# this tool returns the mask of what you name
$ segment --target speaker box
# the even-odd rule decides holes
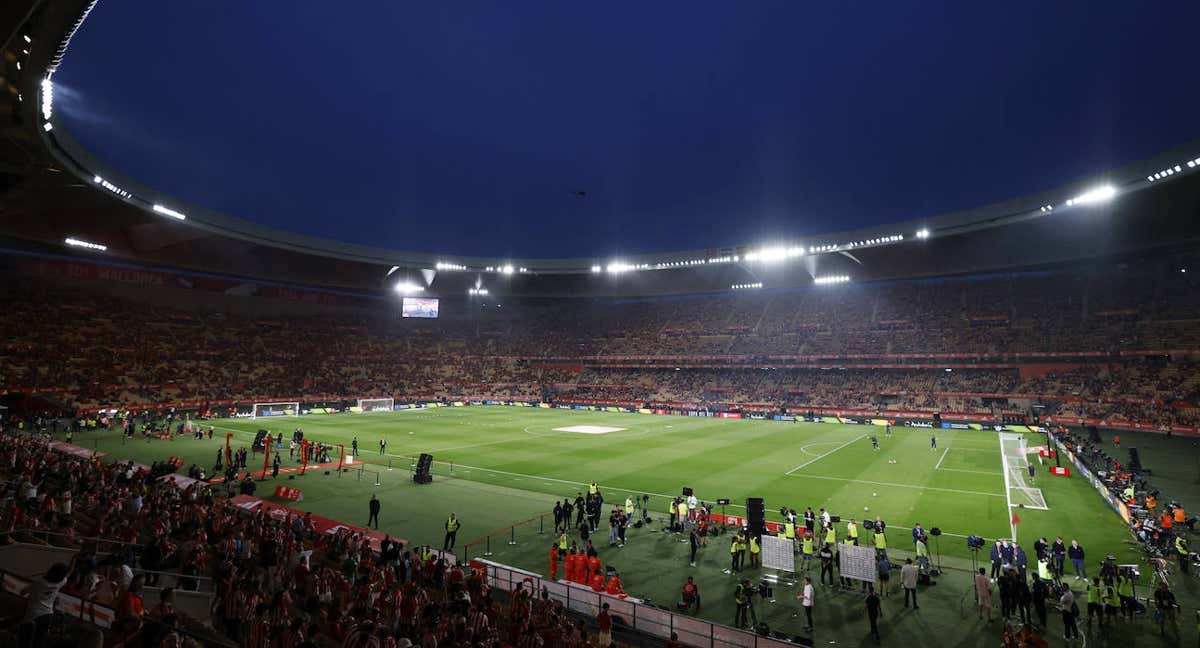
[[[431,454],[423,453],[419,456],[416,468],[417,474],[429,474],[431,465],[433,458]]]
[[[690,487],[683,487],[682,490],[682,495],[685,497],[689,497],[693,495],[693,489]]]
[[[427,473],[422,474],[417,474],[413,476],[413,480],[418,484],[427,484],[432,482],[432,476]]]
[[[765,506],[763,498],[747,498],[746,502],[747,516],[749,530],[752,535],[761,536],[765,530]]]

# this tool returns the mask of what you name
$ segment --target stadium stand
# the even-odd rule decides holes
[[[842,286],[832,290],[614,301],[510,301],[508,309],[414,322],[388,318],[376,304],[320,308],[274,299],[241,297],[174,286],[144,287],[25,277],[4,282],[5,311],[0,316],[0,385],[6,392],[40,395],[63,410],[171,406],[218,409],[280,399],[312,403],[349,401],[372,394],[400,399],[480,399],[573,402],[599,402],[724,410],[850,410],[881,415],[910,412],[968,415],[977,420],[1038,415],[1066,421],[1093,420],[1155,428],[1200,425],[1195,355],[1200,354],[1200,306],[1188,280],[1166,271],[1124,279],[1117,272],[1067,271]]]

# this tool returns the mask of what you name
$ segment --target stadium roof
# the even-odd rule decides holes
[[[421,282],[435,290],[462,291],[474,286],[515,294],[646,294],[810,284],[817,277],[849,277],[855,280],[957,273],[1044,264],[1095,256],[1115,255],[1194,242],[1198,229],[1200,174],[1200,139],[1148,159],[1087,175],[1059,187],[972,209],[804,237],[795,236],[680,251],[635,255],[601,255],[561,258],[443,255],[348,243],[267,226],[193,205],[125,176],[78,142],[57,108],[54,83],[41,82],[59,63],[65,46],[91,4],[78,0],[39,4],[29,1],[6,4],[5,18],[7,98],[13,121],[6,128],[3,211],[8,246],[58,253],[67,237],[104,245],[106,256],[144,263],[341,287],[377,289],[397,280]],[[96,254],[96,249],[73,248],[71,253]]]

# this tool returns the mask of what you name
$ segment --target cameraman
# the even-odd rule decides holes
[[[756,590],[751,585],[749,579],[744,579],[735,587],[734,597],[736,609],[734,626],[740,629],[745,628],[747,620],[747,612],[755,625],[758,623],[751,601]]]

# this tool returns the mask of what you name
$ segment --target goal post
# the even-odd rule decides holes
[[[275,402],[273,403],[255,403],[253,407],[252,418],[284,416],[295,416],[299,414],[300,410],[300,402]]]
[[[369,399],[358,399],[358,411],[363,413],[376,412],[393,411],[394,407],[394,398],[371,398]]]
[[[1028,471],[1028,449],[1023,435],[1001,432],[1000,441],[1007,495],[1011,506],[1043,510],[1049,510],[1042,489],[1031,486]]]

